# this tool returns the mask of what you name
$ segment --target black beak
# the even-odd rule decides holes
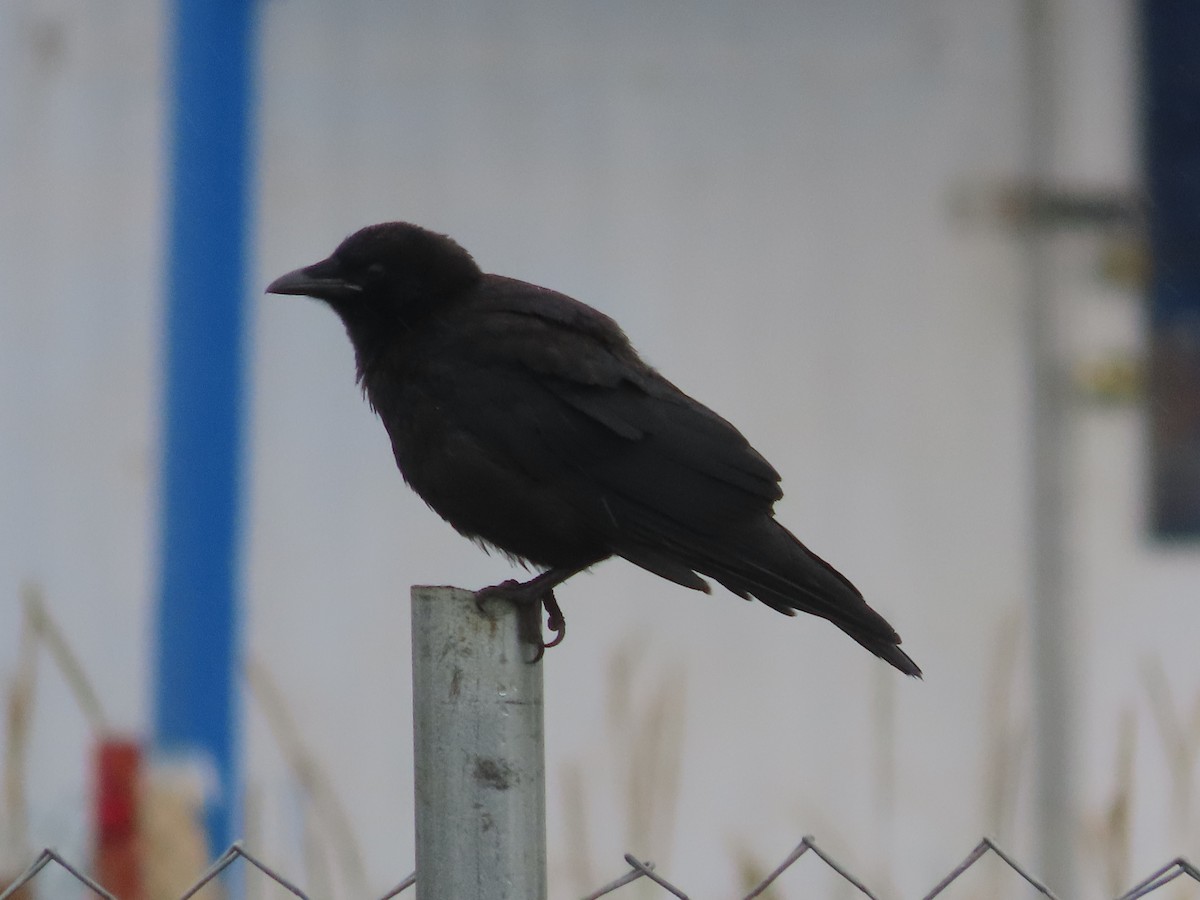
[[[310,266],[292,271],[272,281],[266,288],[266,292],[275,294],[308,296],[329,301],[348,299],[360,294],[362,290],[361,286],[347,280],[342,276],[340,263],[331,258]]]

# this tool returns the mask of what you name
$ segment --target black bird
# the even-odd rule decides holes
[[[772,516],[781,477],[731,424],[675,387],[639,357],[618,325],[604,314],[560,293],[511,278],[483,273],[469,254],[450,238],[405,222],[368,226],[344,240],[329,258],[273,280],[267,292],[321,298],[340,316],[355,349],[358,380],[390,436],[395,459],[406,482],[459,533],[545,571],[526,583],[505,582],[476,595],[545,604],[559,641],[565,628],[552,591],[562,580],[615,555],[685,587],[709,592],[705,574],[744,599],[755,598],[786,616],[801,611],[827,619],[867,649],[906,674],[920,676],[920,668],[899,647],[900,637],[844,576],[802,544]]]

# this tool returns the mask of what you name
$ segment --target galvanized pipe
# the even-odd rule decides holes
[[[529,663],[533,650],[520,640],[517,610],[507,601],[490,601],[481,614],[471,592],[451,587],[414,586],[412,590],[412,621],[417,895],[422,900],[543,900],[546,896],[546,854],[542,663]]]
[[[1078,764],[1075,731],[1077,725],[1073,662],[1079,637],[1072,621],[1068,586],[1067,557],[1070,386],[1063,358],[1055,290],[1055,263],[1049,232],[1035,221],[1028,226],[1023,242],[1026,272],[1026,342],[1032,390],[1030,424],[1031,515],[1029,541],[1031,560],[1030,621],[1032,640],[1033,722],[1036,836],[1042,874],[1047,884],[1062,896],[1077,894],[1076,858],[1079,822],[1075,770]],[[1061,116],[1057,72],[1062,54],[1062,35],[1058,27],[1063,5],[1055,0],[1023,0],[1026,119],[1025,172],[1034,190],[1051,190],[1055,177],[1056,145]]]

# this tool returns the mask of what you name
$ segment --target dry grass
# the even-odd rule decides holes
[[[93,735],[98,738],[109,734],[108,720],[102,704],[91,680],[86,673],[64,633],[50,613],[44,601],[40,589],[28,584],[23,590],[23,597],[25,618],[41,646],[45,648],[66,682],[79,709],[88,723]]]
[[[1181,712],[1173,698],[1171,688],[1159,658],[1153,657],[1146,661],[1142,668],[1143,684],[1155,729],[1166,758],[1171,801],[1169,814],[1171,843],[1178,847],[1194,847],[1196,843],[1196,824],[1193,811],[1194,804],[1196,764],[1200,754],[1200,692],[1193,698],[1190,711]],[[1184,897],[1189,895],[1187,885],[1175,887],[1175,896]]]
[[[106,716],[95,689],[57,623],[48,610],[41,589],[36,584],[28,583],[21,588],[22,620],[15,671],[6,689],[5,738],[3,761],[3,804],[0,816],[0,865],[12,864],[23,866],[32,853],[29,844],[28,804],[24,789],[26,761],[31,737],[38,670],[39,649],[44,648],[63,677],[94,735],[98,738],[108,733]]]
[[[1193,831],[1192,812],[1195,789],[1194,777],[1197,759],[1200,755],[1200,694],[1193,701],[1190,713],[1179,713],[1160,660],[1156,657],[1147,661],[1143,668],[1143,682],[1156,732],[1164,748],[1171,785],[1171,822],[1174,838],[1183,846],[1188,846]]]
[[[997,627],[997,638],[987,683],[983,771],[984,785],[984,822],[989,835],[1007,847],[1014,842],[1014,828],[1022,767],[1029,739],[1029,728],[1022,715],[1016,710],[1017,684],[1021,654],[1023,617],[1015,612],[1004,617]]]
[[[565,866],[574,890],[586,893],[602,880],[593,861],[597,855],[588,824],[595,816],[598,795],[621,797],[619,813],[623,816],[622,846],[639,856],[651,855],[660,868],[665,868],[675,830],[683,751],[687,682],[681,667],[651,670],[652,656],[646,652],[644,641],[627,640],[613,656],[608,667],[606,710],[606,745],[612,749],[611,758],[618,761],[619,768],[606,780],[583,761],[565,766],[561,785],[569,856]],[[659,889],[646,881],[624,889],[632,896],[654,896]]]
[[[20,867],[30,857],[28,801],[25,792],[25,765],[28,751],[37,675],[37,638],[27,611],[22,620],[15,671],[6,689],[6,736],[3,761],[3,779],[4,791],[3,814],[0,818],[0,864],[3,868]],[[40,600],[34,587],[28,585],[24,590],[26,610]]]
[[[366,897],[369,893],[361,848],[347,814],[326,771],[308,748],[282,691],[265,666],[252,660],[245,666],[249,691],[263,714],[267,726],[289,769],[302,791],[306,802],[302,834],[306,881],[313,896],[339,896],[335,889],[335,874],[345,896]]]
[[[1092,852],[1099,863],[1106,895],[1118,896],[1131,884],[1132,812],[1134,793],[1134,768],[1136,748],[1137,722],[1132,710],[1126,709],[1121,715],[1118,725],[1115,777],[1111,795],[1098,820],[1088,830],[1087,849]]]

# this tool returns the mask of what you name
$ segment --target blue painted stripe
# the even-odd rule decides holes
[[[175,0],[170,35],[168,256],[161,512],[161,560],[154,704],[154,734],[157,751],[198,761],[216,781],[206,818],[212,850],[228,846],[239,827],[239,592],[245,357],[245,293],[249,258],[251,131],[254,31],[253,0]]]

